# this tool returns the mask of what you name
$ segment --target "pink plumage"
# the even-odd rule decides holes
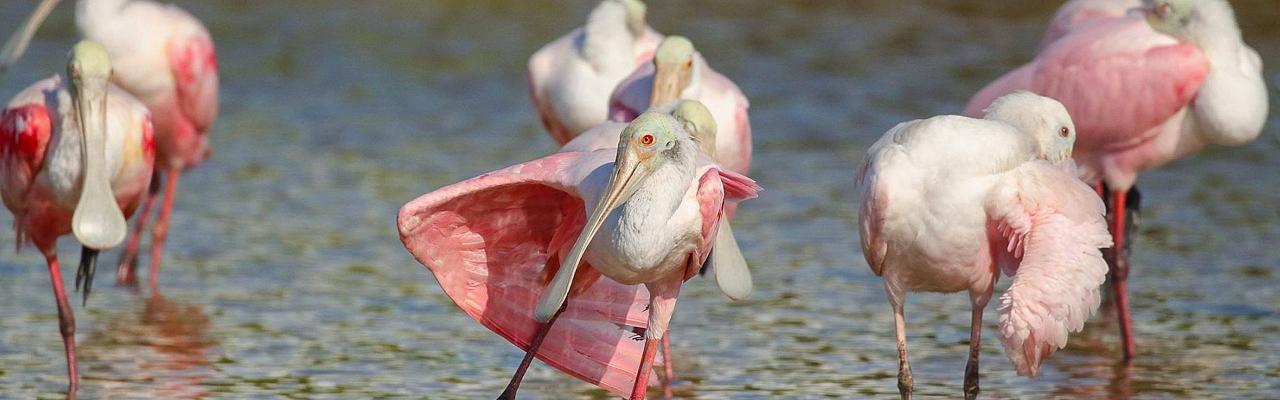
[[[471,317],[520,348],[527,350],[538,325],[533,312],[540,296],[585,222],[582,186],[601,183],[595,178],[611,164],[617,150],[609,149],[591,152],[564,152],[499,170],[428,193],[406,204],[399,213],[398,224],[405,248],[432,272],[448,296]],[[649,292],[641,285],[623,285],[596,273],[586,261],[575,278],[568,304],[536,354],[537,358],[571,375],[625,397],[631,391],[644,342],[637,340],[639,331],[648,327]],[[703,162],[697,183],[703,224],[701,244],[694,261],[700,265],[714,239],[715,226],[722,204],[753,197],[758,187],[749,179]]]

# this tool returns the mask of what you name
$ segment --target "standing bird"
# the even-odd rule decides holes
[[[668,114],[652,112],[639,116],[621,133],[618,148],[584,152],[563,152],[487,174],[427,194],[404,205],[397,221],[405,248],[433,272],[449,296],[473,318],[528,352],[500,398],[514,398],[524,373],[535,355],[550,365],[620,395],[643,399],[656,355],[656,342],[665,335],[681,284],[696,273],[709,256],[713,267],[738,246],[722,245],[723,206],[754,197],[759,189],[752,180],[717,166],[701,153],[679,122]],[[638,348],[638,334],[644,337],[643,349]]]
[[[882,278],[894,314],[899,360],[899,390],[903,399],[911,398],[913,381],[907,354],[903,306],[907,292],[969,292],[972,308],[970,351],[965,374],[964,396],[970,400],[978,395],[980,337],[982,314],[1001,271],[1013,278],[1013,284],[999,299],[999,332],[1005,351],[1021,375],[1036,375],[1043,358],[1066,345],[1068,333],[1080,330],[1099,303],[1099,289],[1107,270],[1099,248],[1111,245],[1104,218],[1105,208],[1094,192],[1068,170],[1075,131],[1071,118],[1060,102],[1023,92],[1004,96],[987,109],[984,119],[944,116],[898,124],[872,145],[857,175],[861,248],[872,271]]]
[[[69,393],[74,394],[79,382],[75,358],[74,317],[65,292],[56,251],[56,238],[71,232],[83,246],[82,259],[77,273],[76,287],[83,285],[86,302],[91,289],[97,252],[116,246],[124,240],[127,230],[125,218],[134,211],[147,188],[155,155],[155,145],[149,113],[142,103],[108,82],[112,66],[104,48],[93,42],[83,41],[73,47],[67,69],[67,79],[56,76],[37,82],[10,100],[0,119],[0,194],[6,207],[13,213],[19,248],[23,242],[31,242],[46,258],[58,309],[60,331],[65,345],[69,382]]]
[[[1242,145],[1258,137],[1266,120],[1268,101],[1258,53],[1244,44],[1231,7],[1225,0],[1148,0],[1139,12],[1120,18],[1102,20],[1074,29],[1041,52],[1033,61],[1007,74],[980,91],[968,104],[966,115],[975,115],[995,98],[1016,90],[1027,90],[1062,101],[1080,126],[1075,159],[1085,178],[1094,183],[1109,205],[1109,225],[1115,245],[1108,253],[1111,285],[1120,325],[1124,360],[1131,360],[1136,353],[1127,292],[1128,262],[1124,252],[1128,245],[1128,205],[1137,198],[1130,195],[1138,173],[1190,155],[1209,144]]]
[[[749,102],[737,85],[711,67],[688,39],[678,36],[671,36],[661,42],[651,63],[640,66],[617,86],[609,101],[610,119],[616,121],[628,121],[653,106],[659,106],[678,99],[698,100],[708,108],[718,125],[714,153],[709,153],[719,164],[735,172],[746,174],[749,168],[752,152],[751,130],[748,114]]]
[[[77,24],[84,38],[103,43],[116,66],[111,80],[137,97],[149,108],[156,127],[157,155],[157,173],[134,230],[122,256],[117,273],[118,281],[125,284],[135,281],[137,251],[151,206],[162,186],[164,197],[153,231],[149,276],[149,285],[156,287],[172,211],[181,173],[200,164],[209,157],[207,135],[218,114],[218,72],[214,44],[206,28],[194,17],[176,6],[141,0],[80,0],[77,4]]]
[[[545,127],[557,144],[563,145],[580,133],[606,121],[609,97],[615,86],[633,70],[653,57],[654,49],[663,36],[647,26],[645,19],[646,5],[638,0],[603,0],[589,14],[585,25],[547,44],[531,56],[528,65],[528,73],[531,97]]]

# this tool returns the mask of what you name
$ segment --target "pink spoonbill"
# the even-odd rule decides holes
[[[1138,173],[1190,155],[1209,144],[1242,145],[1259,136],[1267,115],[1268,101],[1259,55],[1243,42],[1231,7],[1225,0],[1146,0],[1140,10],[1124,17],[1100,20],[1075,28],[1048,46],[1031,62],[1003,76],[973,96],[965,112],[974,116],[994,99],[1012,91],[1027,90],[1062,101],[1080,127],[1075,150],[1076,162],[1085,178],[1094,183],[1109,205],[1109,226],[1115,245],[1107,254],[1111,266],[1109,277],[1118,314],[1124,360],[1131,360],[1136,353],[1127,289],[1129,266],[1125,251],[1128,247],[1129,216],[1136,207],[1135,183]]]
[[[632,121],[621,134],[617,148],[583,152],[563,152],[487,174],[431,192],[404,205],[397,220],[401,238],[409,252],[432,271],[448,295],[474,319],[528,352],[500,398],[513,398],[533,356],[572,375],[631,399],[643,399],[656,357],[656,342],[665,336],[681,284],[696,273],[705,261],[715,267],[738,249],[730,234],[724,234],[723,206],[754,197],[759,189],[751,179],[720,168],[701,152],[678,120],[665,113],[649,112]]]
[[[76,23],[84,38],[100,43],[106,48],[115,66],[111,80],[147,105],[155,123],[158,148],[157,169],[164,172],[155,175],[134,230],[122,255],[116,276],[120,283],[129,284],[135,281],[136,256],[152,205],[161,188],[165,191],[159,215],[153,229],[149,283],[155,288],[169,228],[169,222],[181,172],[196,166],[209,157],[207,135],[218,113],[218,70],[213,42],[207,30],[195,17],[175,6],[147,0],[78,0],[76,6]],[[38,26],[60,0],[42,0],[36,11],[9,41],[0,55],[0,69],[18,58]]]
[[[609,97],[616,85],[633,70],[653,57],[654,50],[662,36],[648,26],[645,19],[646,5],[640,0],[603,0],[590,12],[584,25],[547,44],[529,58],[528,74],[531,97],[545,127],[557,144],[563,145],[580,133],[606,121]]]
[[[1098,248],[1112,244],[1106,229],[1104,205],[1090,187],[1075,177],[1069,162],[1076,130],[1065,108],[1057,101],[1021,91],[1001,98],[987,109],[984,119],[944,116],[901,123],[884,134],[870,149],[857,175],[860,235],[863,253],[872,271],[882,278],[894,315],[899,361],[898,386],[903,399],[912,397],[913,380],[907,354],[903,304],[907,292],[968,292],[972,303],[970,350],[965,374],[964,393],[968,400],[978,395],[980,339],[983,312],[1002,270],[1014,280],[998,302],[999,335],[1006,353],[1021,375],[1036,375],[1043,358],[1066,345],[1068,333],[1080,330],[1099,304],[1099,288],[1108,269]]]
[[[698,100],[708,108],[718,125],[716,136],[715,151],[709,154],[721,165],[735,172],[746,174],[749,168],[752,152],[751,130],[748,114],[749,102],[735,83],[713,69],[688,39],[680,36],[671,36],[664,39],[659,45],[652,62],[641,65],[617,86],[610,99],[610,119],[616,121],[628,121],[651,107],[664,105],[671,101],[681,99]]]
[[[64,287],[56,251],[56,239],[70,232],[83,245],[82,257],[76,277],[76,287],[83,287],[85,301],[90,293],[98,251],[117,246],[124,240],[127,230],[126,220],[141,200],[151,178],[155,147],[148,111],[142,103],[110,83],[111,65],[105,49],[96,43],[84,41],[75,46],[70,55],[66,78],[56,76],[37,82],[14,97],[6,107],[0,120],[0,189],[5,205],[14,216],[18,243],[30,242],[45,256],[58,309],[60,330],[65,348],[70,394],[73,398],[79,384],[75,352],[75,321]]]

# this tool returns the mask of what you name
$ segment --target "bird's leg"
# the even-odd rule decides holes
[[[652,339],[646,339],[641,361],[636,378],[629,400],[645,400],[648,387],[648,378],[652,371],[653,363],[657,350],[657,343]]]
[[[673,398],[673,393],[671,387],[674,384],[675,380],[673,361],[671,355],[670,332],[669,332],[661,339],[661,349],[664,361],[663,394],[665,398]]]
[[[970,349],[969,356],[965,371],[964,395],[966,400],[976,399],[979,393],[979,377],[980,373],[979,364],[979,357],[981,346],[982,314],[991,296],[995,278],[983,293],[971,292],[972,311]]]
[[[567,305],[567,301],[552,317],[549,321],[540,324],[538,329],[526,353],[506,388],[497,398],[499,400],[511,400],[515,399],[519,386],[533,359],[550,329],[552,325],[564,310]]]
[[[163,255],[163,250],[167,237],[172,209],[181,173],[181,168],[171,168],[166,171],[167,181],[164,188],[165,192],[160,212],[153,230],[153,234],[149,275],[149,285],[153,293],[158,287],[158,273]]]
[[[659,345],[665,338],[683,280],[681,275],[676,275],[668,279],[646,284],[650,293],[649,316],[649,324],[645,333],[646,339],[641,361],[629,400],[642,400],[646,398],[648,387],[648,379],[652,372],[653,365]]]
[[[1109,193],[1112,206],[1110,218],[1110,229],[1113,236],[1113,245],[1108,252],[1109,275],[1107,279],[1111,282],[1120,328],[1123,347],[1123,359],[1126,363],[1132,360],[1136,353],[1136,349],[1133,337],[1132,323],[1129,304],[1127,296],[1127,281],[1129,270],[1129,265],[1124,250],[1127,244],[1126,220],[1127,216],[1126,211],[1127,191],[1117,190]]]
[[[160,179],[159,175],[153,175],[145,198],[140,208],[137,212],[137,220],[133,231],[119,260],[117,271],[117,284],[124,286],[134,286],[137,282],[136,273],[137,255],[143,233],[148,222],[152,206],[159,192],[160,186]]]
[[[898,381],[898,386],[902,400],[908,400],[912,399],[913,383],[912,374],[908,358],[906,343],[905,320],[903,308],[904,296],[892,287],[889,282],[892,278],[886,277],[886,289],[894,315],[899,362]]]
[[[73,312],[68,300],[65,290],[56,253],[50,249],[46,254],[49,272],[58,310],[60,331],[64,344],[69,382],[68,391],[69,397],[73,397],[79,386],[79,380],[75,352],[75,324]]]

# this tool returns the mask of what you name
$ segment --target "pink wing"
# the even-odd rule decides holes
[[[3,202],[15,215],[15,221],[22,221],[27,195],[33,180],[42,167],[47,147],[51,137],[51,122],[48,110],[41,104],[26,104],[7,108],[0,117],[0,175],[0,192],[3,196]],[[17,234],[19,246],[23,239],[22,231]],[[15,223],[19,228],[22,224]]]
[[[1008,253],[999,254],[1006,274],[1013,276],[1013,282],[1001,297],[998,306],[1000,337],[1006,353],[1021,375],[1036,375],[1044,358],[1066,345],[1068,333],[1080,330],[1099,304],[1099,286],[1104,282],[1108,268],[1098,248],[1111,247],[1111,239],[1104,219],[1105,209],[1100,199],[1092,189],[1066,171],[1043,161],[1034,161],[1010,171],[994,190],[987,205],[987,211],[994,224],[990,240],[994,243],[1005,243]]]
[[[190,121],[198,134],[205,134],[212,125],[218,114],[219,80],[216,56],[212,40],[207,34],[197,35],[169,42],[168,54],[171,71],[176,85],[178,103],[182,112]]]
[[[965,113],[973,116],[998,96],[1017,90],[1027,90],[1059,100],[1066,106],[1078,129],[1077,148],[1085,151],[1129,146],[1149,139],[1143,135],[1173,116],[1193,99],[1208,73],[1208,62],[1198,48],[1188,44],[1179,44],[1168,37],[1155,32],[1141,18],[1125,18],[1100,22],[1084,27],[1055,42],[1031,63],[1002,78],[975,96]]]
[[[687,269],[684,279],[691,279],[706,261],[715,242],[718,226],[722,211],[731,217],[731,212],[739,202],[756,197],[761,189],[755,181],[745,176],[713,166],[706,171],[700,179],[697,194],[702,220],[701,231],[701,242],[696,250],[689,269]]]
[[[623,79],[615,88],[610,97],[608,117],[610,121],[629,122],[648,109],[652,93],[653,77],[655,68],[653,63],[647,62],[638,66],[628,77]]]
[[[431,270],[448,296],[471,317],[522,349],[527,349],[538,325],[534,315],[535,306],[550,277],[544,268],[550,257],[576,237],[585,218],[574,177],[565,171],[581,170],[585,153],[570,152],[557,154],[490,173],[434,191],[409,202],[401,209],[397,223],[406,249]],[[551,366],[624,397],[631,391],[644,343],[636,340],[636,328],[647,327],[649,295],[642,285],[625,286],[603,277],[584,291],[571,295],[565,312],[559,317],[536,356]]]
[[[1057,40],[1075,30],[1104,19],[1123,17],[1128,10],[1142,5],[1141,0],[1074,0],[1062,5],[1055,14],[1046,31],[1040,47],[1042,49],[1047,47]]]

